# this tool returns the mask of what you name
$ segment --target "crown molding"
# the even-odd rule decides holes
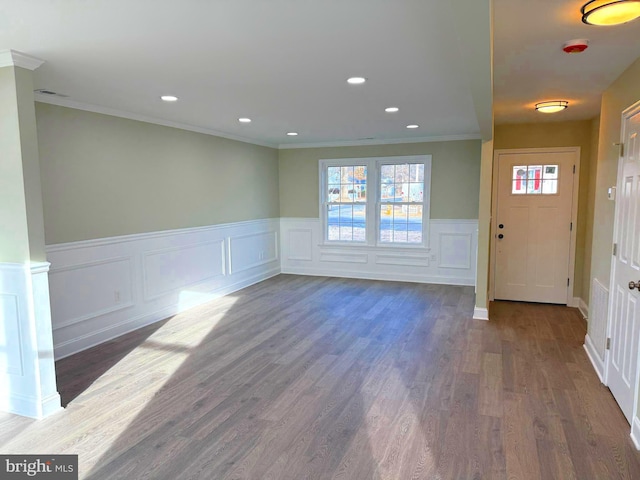
[[[439,142],[450,141],[473,140],[481,140],[481,134],[460,134],[458,135],[449,135],[405,138],[387,139],[359,140],[351,141],[329,142],[306,143],[296,144],[278,144],[277,149],[293,149],[314,148],[339,147],[377,145],[401,144]]]
[[[34,71],[44,63],[44,60],[13,50],[2,50],[0,53],[0,68],[4,67],[15,66]]]
[[[276,144],[256,140],[231,134],[210,129],[172,121],[157,118],[92,104],[75,101],[68,98],[44,95],[34,91],[34,98],[36,102],[51,104],[64,107],[96,113],[159,125],[228,139],[241,142],[272,148],[278,148]]]

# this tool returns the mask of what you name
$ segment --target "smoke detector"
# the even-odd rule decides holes
[[[577,53],[581,53],[585,51],[588,47],[589,40],[585,39],[575,39],[569,41],[565,43],[563,47],[563,51],[570,54]]]

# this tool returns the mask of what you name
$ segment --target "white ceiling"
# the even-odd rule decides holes
[[[588,0],[493,0],[494,10],[494,110],[495,124],[588,119],[599,115],[601,94],[624,70],[640,56],[640,19],[616,27],[597,27],[584,24],[581,20],[580,8]],[[547,115],[534,111],[535,103],[547,100],[569,100],[569,108],[559,114]],[[567,54],[562,51],[563,44],[574,39],[589,39],[589,48],[581,54]]]
[[[425,138],[487,138],[491,113],[489,0],[19,0],[0,1],[0,50],[13,49],[43,59],[46,63],[35,71],[35,87],[57,91],[68,98],[38,96],[38,100],[179,125],[272,146],[416,141]],[[583,26],[577,12],[582,3],[568,0],[494,0],[494,102],[496,123],[535,121],[542,117],[528,108],[539,99],[568,99],[572,105],[556,119],[590,118],[598,113],[598,96],[640,53],[640,22],[608,29]],[[563,41],[578,37],[590,38],[591,46],[585,54],[568,56],[560,51]],[[364,86],[349,86],[345,80],[354,75],[368,77]],[[159,101],[159,95],[174,94],[181,99],[172,105]],[[386,106],[399,106],[399,114],[384,113]],[[238,117],[252,117],[251,124],[239,124]],[[406,124],[419,123],[420,129],[406,130]],[[298,137],[285,136],[288,131],[300,132]]]

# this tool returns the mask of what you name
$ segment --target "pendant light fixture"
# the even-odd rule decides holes
[[[582,20],[585,24],[602,26],[617,25],[626,23],[640,17],[640,0],[591,0],[581,8]]]
[[[535,106],[536,111],[543,113],[556,113],[568,108],[568,101],[560,100],[553,101],[538,102]]]

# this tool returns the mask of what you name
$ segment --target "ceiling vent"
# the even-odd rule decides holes
[[[49,90],[45,89],[38,89],[34,90],[34,93],[50,96],[55,96],[65,98],[69,97],[67,96],[69,95],[62,94]]]

